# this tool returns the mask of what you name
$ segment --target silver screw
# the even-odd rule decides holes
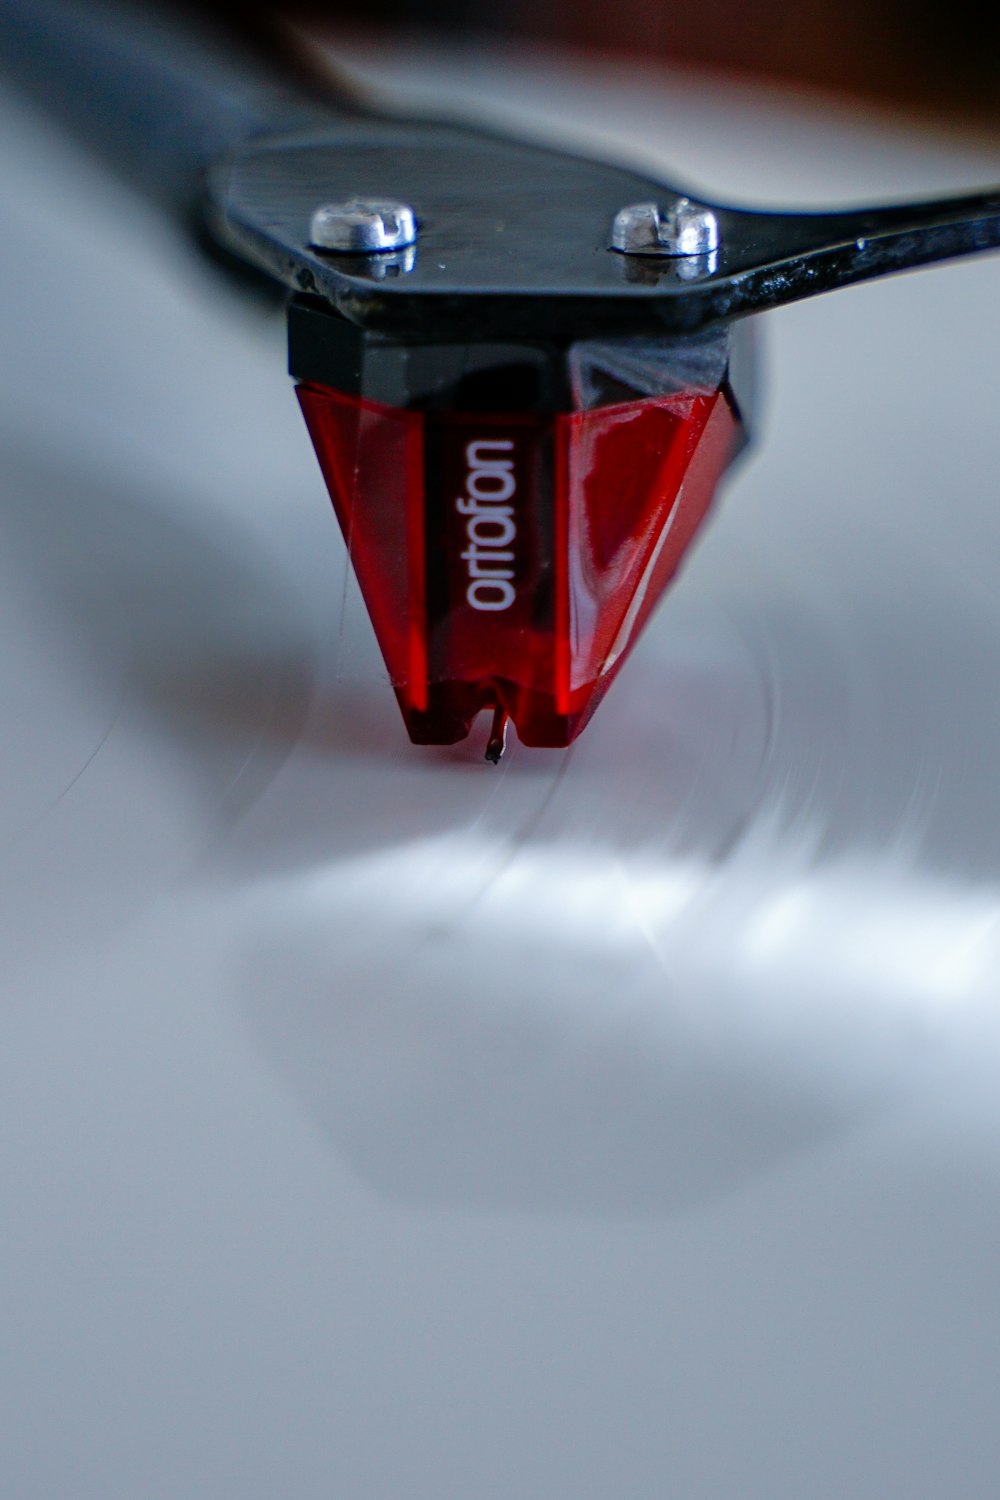
[[[717,218],[711,210],[682,196],[663,209],[655,201],[625,206],[616,214],[612,229],[611,247],[625,254],[681,257],[705,255],[717,250],[719,243],[719,227]]]
[[[355,197],[345,201],[324,204],[313,213],[310,228],[310,242],[315,248],[340,253],[368,254],[399,250],[414,243],[417,237],[417,227],[413,209],[407,204],[393,200]]]

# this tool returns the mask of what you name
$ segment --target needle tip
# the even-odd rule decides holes
[[[508,718],[506,711],[498,705],[494,712],[490,735],[485,752],[485,758],[494,765],[498,764],[505,750]]]

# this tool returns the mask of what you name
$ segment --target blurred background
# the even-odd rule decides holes
[[[1000,256],[986,255],[801,302],[766,316],[762,436],[601,712],[569,753],[511,748],[497,774],[482,763],[482,740],[442,753],[407,743],[286,374],[283,317],[222,277],[150,206],[7,82],[0,92],[0,1243],[0,1493],[11,1500],[595,1500],[995,1500],[1000,1491],[1000,1009],[1000,520],[996,407]],[[320,7],[196,7],[276,51],[443,109],[477,107],[514,126],[680,172],[719,199],[821,203],[929,196],[1000,180],[996,14],[886,0],[817,5],[495,0],[488,6],[362,0]]]
[[[220,15],[246,32],[272,38],[276,21],[290,20],[320,35],[334,30],[383,28],[484,42],[499,38],[600,49],[611,56],[689,64],[844,93],[983,126],[1000,126],[1000,76],[996,64],[1000,42],[1000,10],[962,0],[948,6],[929,0],[760,0],[752,5],[733,0],[585,0],[475,0],[304,0],[297,4],[234,4],[218,0],[197,8]]]

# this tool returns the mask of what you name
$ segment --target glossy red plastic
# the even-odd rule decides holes
[[[418,743],[451,743],[464,738],[480,709],[500,707],[508,713],[523,743],[534,746],[565,746],[580,732],[617,672],[701,522],[737,443],[738,423],[724,391],[669,394],[581,412],[550,414],[425,413],[401,410],[311,384],[301,384],[299,398],[410,737]]]

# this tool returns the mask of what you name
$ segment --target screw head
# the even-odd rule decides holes
[[[310,228],[310,242],[314,247],[328,252],[366,254],[396,251],[416,242],[417,226],[413,210],[409,205],[395,200],[354,197],[348,200],[323,204],[313,213]]]
[[[712,210],[681,196],[664,208],[654,202],[634,204],[621,208],[613,221],[611,241],[612,248],[624,254],[682,257],[707,255],[717,250],[719,243],[719,224]]]

